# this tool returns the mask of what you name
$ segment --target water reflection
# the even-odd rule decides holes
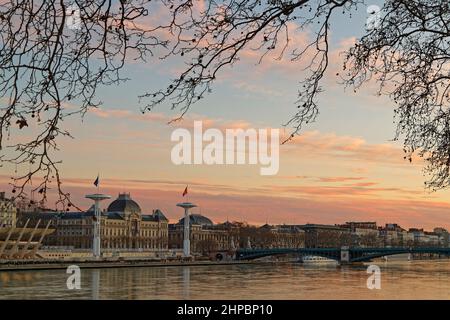
[[[81,269],[82,290],[68,290],[66,285],[67,275],[64,270],[38,271],[0,272],[0,299],[217,299],[409,299],[413,298],[424,299],[450,299],[450,261],[383,262],[378,264],[382,270],[381,290],[369,290],[366,286],[367,277],[366,266],[347,266],[343,267],[327,266],[320,267],[297,264],[277,264],[177,267],[148,267],[105,269]]]
[[[92,290],[92,299],[94,300],[98,300],[99,298],[100,279],[100,270],[92,270],[92,282],[91,286]]]
[[[186,266],[184,266],[183,268],[182,266],[183,274],[183,299],[190,299],[190,284],[191,286],[190,279],[190,267]]]

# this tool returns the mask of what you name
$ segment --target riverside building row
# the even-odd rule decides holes
[[[190,227],[191,252],[196,255],[208,254],[217,251],[234,250],[238,248],[296,248],[307,247],[311,248],[349,246],[370,247],[397,246],[449,246],[449,233],[443,228],[436,228],[431,232],[413,228],[406,230],[395,224],[387,224],[382,227],[373,222],[350,222],[340,225],[306,224],[302,225],[265,225],[258,227],[238,222],[213,223],[209,218],[199,214],[190,214]],[[171,250],[181,250],[183,246],[183,232],[184,218],[171,224],[162,211],[157,209],[147,214],[143,213],[138,203],[127,193],[122,193],[101,212],[101,247],[107,251],[147,251],[155,252]],[[39,222],[41,226],[49,226],[49,230],[42,242],[43,246],[73,249],[92,249],[93,229],[95,217],[93,207],[84,212],[60,212],[39,209],[17,210],[13,202],[5,197],[4,193],[0,193],[0,229],[15,226],[19,229],[25,227],[34,228]]]
[[[177,222],[171,225],[162,210],[156,209],[150,214],[143,213],[138,203],[132,199],[130,194],[122,193],[100,214],[101,246],[104,251],[154,251],[181,250],[183,246],[183,233],[184,217]],[[298,228],[286,228],[282,226],[264,226],[259,228],[245,224],[227,222],[220,224],[215,224],[208,218],[199,214],[190,214],[190,227],[191,253],[199,255],[212,252],[232,250],[242,247],[304,247],[304,232]],[[33,226],[39,221],[50,224],[50,228],[55,231],[44,238],[43,244],[46,248],[55,247],[62,249],[92,249],[95,216],[93,206],[85,212],[61,212],[37,209],[19,212],[17,216],[17,226]]]

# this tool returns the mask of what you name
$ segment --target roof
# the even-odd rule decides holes
[[[34,212],[24,213],[22,216],[26,218],[36,217],[46,219],[58,218],[63,219],[81,219],[94,216],[94,211],[90,209],[85,212],[46,212],[38,213]],[[155,209],[152,214],[142,214],[141,216],[143,221],[168,222],[168,220],[160,209]],[[107,219],[118,220],[124,220],[127,212],[119,211],[102,211],[101,214],[102,217],[106,217]]]
[[[60,212],[50,211],[40,212],[36,212],[32,211],[28,212],[24,211],[26,212],[21,212],[21,213],[17,215],[24,218],[33,218],[50,219],[59,217],[59,216],[63,214]]]
[[[132,199],[129,193],[122,193],[124,194],[119,194],[117,199],[110,203],[110,204],[107,209],[108,212],[122,212],[127,214],[136,213],[141,214],[141,209],[139,205]]]
[[[213,222],[208,218],[202,215],[198,214],[190,214],[190,224],[203,225],[213,225]],[[184,216],[183,218],[179,220],[178,224],[184,224]]]
[[[303,230],[308,229],[321,229],[336,230],[347,231],[348,229],[340,227],[340,226],[333,225],[315,224],[307,224],[303,225],[299,225],[298,227]]]
[[[94,214],[92,211],[88,211],[86,212],[69,212],[61,213],[60,216],[61,219],[80,219],[84,217],[91,216],[95,215]]]
[[[117,220],[124,220],[124,213],[122,212],[102,212],[102,215],[107,217],[108,219]]]
[[[277,231],[280,232],[290,232],[288,233],[295,232],[304,233],[304,230],[300,229],[300,227],[295,225],[278,225],[277,227]]]
[[[160,221],[164,221],[168,222],[168,220],[160,209],[156,209],[153,213],[153,215],[155,219],[155,220]]]

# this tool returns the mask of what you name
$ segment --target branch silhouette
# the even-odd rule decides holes
[[[17,197],[25,197],[25,190],[35,178],[38,182],[31,189],[45,199],[51,184],[56,182],[60,202],[71,207],[70,194],[63,192],[57,157],[58,141],[73,137],[62,121],[73,115],[83,115],[90,109],[100,105],[97,95],[99,87],[119,84],[128,79],[122,77],[121,72],[128,62],[148,63],[147,59],[155,54],[162,60],[174,57],[185,62],[185,67],[165,88],[139,96],[144,104],[143,113],[152,111],[157,105],[167,105],[181,114],[174,121],[182,118],[196,102],[212,91],[213,85],[225,69],[237,64],[247,49],[257,53],[257,63],[262,63],[273,52],[279,52],[278,60],[287,55],[292,62],[300,61],[307,66],[299,75],[298,96],[293,113],[284,125],[292,131],[283,144],[301,132],[304,126],[316,120],[319,112],[318,99],[329,63],[331,20],[338,14],[352,15],[356,10],[367,9],[365,0],[208,0],[146,0],[76,0],[70,4],[65,1],[32,1],[18,0],[0,4],[0,134],[1,162],[25,168],[24,173],[13,178],[11,184]],[[377,23],[364,31],[364,35],[346,51],[342,79],[345,85],[357,89],[371,81],[377,83],[380,95],[389,95],[395,105],[396,139],[404,138],[405,158],[411,160],[414,153],[426,159],[425,173],[431,177],[425,185],[434,191],[450,185],[449,70],[450,20],[449,3],[443,0],[386,0]],[[290,24],[313,35],[309,43],[291,49]],[[161,11],[168,17],[163,22]]]

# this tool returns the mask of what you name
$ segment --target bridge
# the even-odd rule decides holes
[[[450,248],[426,247],[415,248],[413,247],[394,247],[382,248],[343,247],[339,248],[282,248],[260,249],[238,249],[236,252],[236,260],[251,260],[269,256],[289,254],[296,254],[300,256],[319,256],[335,260],[339,262],[346,263],[370,261],[375,258],[392,255],[408,253],[415,254],[437,254],[450,256]]]

